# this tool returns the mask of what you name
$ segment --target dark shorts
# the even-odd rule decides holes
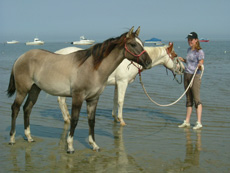
[[[195,102],[195,107],[197,108],[199,104],[202,104],[200,98],[200,89],[201,83],[200,74],[196,74],[193,82],[192,87],[190,87],[186,93],[186,107],[192,107]],[[193,76],[193,74],[184,73],[184,86],[186,90]]]

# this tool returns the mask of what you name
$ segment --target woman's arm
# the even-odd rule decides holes
[[[204,61],[204,59],[203,59],[199,61],[198,66],[200,70],[202,70],[201,67],[203,65]]]

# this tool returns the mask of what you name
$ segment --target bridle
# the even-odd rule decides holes
[[[135,54],[128,49],[126,42],[126,37],[125,40],[125,58],[127,54],[127,52],[134,56],[135,57],[137,57],[137,64],[139,61],[139,57],[147,51],[145,50],[144,50],[139,54]],[[138,69],[139,76],[140,74],[141,76],[142,69],[134,64],[132,60],[131,62],[128,66],[132,64]]]
[[[168,55],[170,59],[166,62],[164,66],[167,68],[167,65],[169,61],[171,59],[173,62],[174,57],[172,57],[172,55],[169,51],[167,47],[166,49],[167,55]]]
[[[167,74],[168,74],[167,70],[167,68],[168,70],[167,65],[170,59],[173,61],[173,68],[172,72],[174,76],[174,79],[180,84],[182,83],[182,79],[183,69],[181,68],[182,64],[179,58],[177,57],[173,57],[171,53],[169,51],[167,47],[166,50],[166,51],[169,57],[169,58],[165,65]],[[182,75],[181,76],[181,80],[179,81],[176,76],[176,74]],[[179,62],[180,67],[179,71],[177,70],[176,69],[176,68],[178,64]]]
[[[128,52],[132,55],[136,57],[137,57],[137,63],[139,61],[139,57],[147,51],[145,50],[144,50],[139,54],[138,55],[131,52],[128,48],[126,42],[125,44],[125,51],[126,49],[125,54],[126,57],[127,53]]]

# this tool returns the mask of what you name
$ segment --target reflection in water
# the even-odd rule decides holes
[[[201,130],[198,130],[194,131],[196,134],[196,136],[195,149],[193,143],[191,136],[191,132],[189,128],[185,128],[184,130],[186,134],[186,153],[184,163],[185,163],[182,169],[182,170],[186,170],[192,167],[193,166],[199,166],[200,159],[201,143]]]
[[[66,124],[65,122],[63,129],[63,130],[59,143],[59,150],[67,150],[67,142],[66,140],[68,132],[69,124]],[[64,163],[65,163],[65,167],[66,169],[70,169],[73,168],[74,164],[73,161],[73,157],[70,157],[70,155],[67,155],[63,153],[60,157],[61,157],[61,162]]]
[[[168,164],[164,163],[159,160],[153,158],[149,161],[154,161],[159,163],[150,168],[142,168],[140,165],[146,166],[141,161],[135,160],[133,156],[126,152],[127,143],[127,139],[124,132],[122,131],[126,129],[115,123],[110,128],[111,133],[104,131],[96,134],[98,140],[104,143],[102,150],[98,153],[91,150],[89,145],[86,144],[86,140],[88,143],[87,133],[85,129],[77,129],[81,134],[77,141],[77,148],[74,154],[71,155],[66,153],[66,146],[67,148],[66,140],[69,129],[69,125],[64,124],[63,128],[53,128],[44,130],[44,134],[40,132],[40,136],[35,137],[36,142],[30,143],[21,139],[17,140],[17,144],[13,146],[9,146],[10,150],[9,159],[12,165],[9,171],[14,171],[18,172],[25,171],[32,172],[36,171],[41,172],[56,172],[57,169],[60,172],[79,172],[77,171],[86,172],[150,172],[146,169],[164,169],[161,165],[165,165],[165,170],[187,171],[200,170],[200,165],[201,137],[201,131],[193,131],[190,129],[184,129],[186,143],[185,158],[178,163],[174,161]],[[45,135],[45,132],[51,130],[54,137],[50,137],[50,135]],[[39,137],[46,138],[45,140],[38,139]],[[46,128],[48,127],[38,126],[40,128]]]
[[[119,130],[115,129],[115,124],[113,129],[114,137],[114,143],[115,147],[119,150],[116,153],[117,158],[116,163],[116,165],[119,165],[119,167],[126,167],[124,166],[128,164],[128,157],[125,151],[124,143],[123,138],[123,126],[120,126]]]
[[[12,161],[12,169],[10,169],[10,171],[14,171],[18,172],[30,170],[31,167],[33,167],[33,164],[31,156],[31,145],[25,145],[26,141],[25,144],[23,141],[22,143],[18,142],[20,146],[14,147],[16,146],[10,146],[10,152],[9,156],[11,161]]]
[[[116,152],[116,155],[112,161],[113,162],[108,163],[107,171],[108,169],[108,171],[112,168],[118,172],[126,172],[139,171],[139,172],[143,171],[143,170],[135,160],[135,159],[126,153],[125,148],[123,135],[123,131],[124,127],[116,124],[114,124],[113,127],[114,140],[114,144]]]
[[[119,125],[115,124],[111,127],[113,134],[109,135],[96,134],[104,144],[108,144],[109,146],[104,145],[101,152],[95,152],[90,149],[90,144],[86,148],[84,141],[88,141],[88,137],[81,138],[77,141],[79,145],[74,154],[71,155],[66,153],[66,146],[67,148],[66,140],[69,129],[69,125],[65,124],[59,139],[46,137],[43,141],[36,139],[37,142],[33,143],[28,143],[27,141],[19,140],[15,146],[10,146],[10,155],[9,155],[13,168],[9,170],[18,172],[23,171],[33,172],[36,171],[42,172],[44,171],[48,172],[58,170],[58,172],[77,172],[79,171],[88,172],[146,172],[147,171],[140,166],[141,163],[137,162],[131,155],[126,152],[126,139],[123,132],[124,128]],[[185,129],[186,142],[185,159],[178,164],[168,165],[167,169],[181,171],[190,171],[199,169],[201,145],[201,131],[194,132],[190,129]],[[157,165],[156,169],[162,166]],[[78,131],[84,132],[84,130],[80,130]],[[59,131],[57,127],[56,131]]]
[[[29,145],[29,146],[25,148],[25,168],[24,169],[25,171],[34,166],[33,165],[31,154],[31,145]]]
[[[108,172],[106,171],[113,172],[126,172],[135,171],[142,172],[143,170],[134,159],[134,158],[128,155],[125,151],[124,143],[123,138],[123,129],[124,128],[119,125],[114,124],[112,128],[113,133],[114,137],[114,145],[111,150],[102,149],[102,151],[97,153],[97,152],[90,150],[87,148],[83,150],[76,150],[74,154],[72,155],[68,155],[70,154],[63,153],[63,148],[67,147],[66,139],[68,131],[68,126],[65,125],[59,142],[59,150],[62,150],[62,154],[60,156],[60,161],[61,159],[59,166],[62,165],[59,170],[78,171],[80,170],[98,172]]]
[[[12,165],[13,167],[12,171],[20,171],[20,168],[19,168],[17,159],[17,155],[16,151],[14,147],[11,147],[10,152],[10,160],[12,161]]]
[[[25,171],[32,172],[36,171],[41,172],[45,171],[50,172],[48,171],[54,172],[56,169],[59,172],[75,172],[79,171],[88,172],[92,171],[95,172],[133,172],[137,171],[139,172],[143,172],[143,170],[135,160],[134,158],[126,153],[125,148],[123,136],[123,128],[119,125],[113,124],[112,129],[113,135],[107,136],[110,140],[103,142],[111,145],[103,148],[101,152],[96,152],[88,148],[91,146],[89,144],[87,148],[76,150],[74,154],[67,154],[66,151],[67,144],[66,141],[67,135],[69,131],[69,125],[64,124],[63,130],[59,140],[46,138],[46,140],[42,141],[38,139],[35,140],[38,142],[30,143],[22,139],[17,141],[17,145],[9,146],[10,150],[9,158],[12,162],[12,168],[8,171],[14,171],[18,172]]]

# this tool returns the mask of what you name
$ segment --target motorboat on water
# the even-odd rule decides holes
[[[19,43],[19,41],[13,40],[12,41],[8,41],[5,43],[10,44],[15,44]]]
[[[148,40],[145,40],[145,43],[148,43],[156,45],[163,45],[162,40],[157,38],[152,38]]]
[[[209,42],[209,40],[204,38],[202,38],[198,41],[203,42]]]
[[[26,45],[43,45],[44,43],[44,41],[38,40],[40,39],[36,37],[36,39],[35,37],[33,42],[26,42]]]
[[[71,42],[71,44],[78,45],[90,45],[94,43],[96,41],[94,40],[89,40],[87,39],[83,36],[81,36],[80,39],[80,41],[75,41]]]

